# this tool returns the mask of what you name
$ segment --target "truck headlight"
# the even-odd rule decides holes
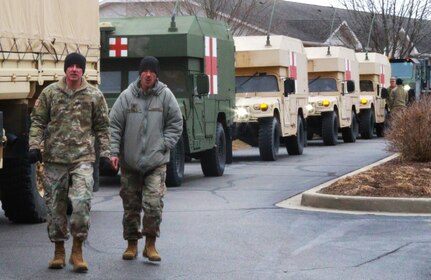
[[[311,104],[307,104],[306,107],[305,107],[308,112],[309,113],[313,113],[314,111],[314,106]]]
[[[241,120],[248,120],[250,115],[249,114],[248,110],[247,109],[243,107],[240,107],[235,109],[235,113],[238,119]]]
[[[267,106],[269,105],[265,103],[261,103],[259,107],[261,111],[267,111],[269,106]]]

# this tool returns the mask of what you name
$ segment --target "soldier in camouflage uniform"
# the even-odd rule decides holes
[[[96,158],[94,145],[97,140],[100,148],[100,162],[110,162],[110,140],[108,110],[103,94],[96,88],[90,85],[83,77],[85,70],[86,61],[85,57],[77,53],[71,53],[66,57],[64,65],[65,77],[56,83],[50,85],[43,90],[36,102],[31,115],[32,122],[30,130],[30,149],[29,154],[30,162],[42,161],[41,144],[44,140],[43,162],[45,166],[43,184],[48,212],[48,234],[51,241],[55,243],[55,252],[53,260],[49,264],[49,268],[63,268],[65,264],[65,256],[64,241],[69,239],[69,231],[67,223],[67,212],[68,197],[71,201],[73,209],[70,219],[70,231],[73,237],[73,244],[70,260],[76,272],[84,272],[88,270],[88,266],[82,257],[82,244],[87,238],[90,222],[90,213],[93,183],[93,164]]]
[[[392,89],[389,94],[387,102],[388,107],[390,112],[393,113],[398,111],[406,107],[408,103],[409,99],[409,97],[403,87],[403,83],[402,79],[398,78],[397,80],[396,78],[396,88]]]
[[[123,219],[123,238],[128,241],[128,246],[123,255],[123,259],[128,260],[134,259],[137,255],[137,240],[146,235],[146,241],[143,256],[152,261],[160,261],[161,258],[155,247],[155,239],[159,237],[163,206],[163,199],[166,189],[165,183],[166,173],[166,166],[170,158],[170,151],[175,145],[181,135],[183,120],[176,98],[166,85],[158,80],[159,62],[155,57],[147,56],[142,59],[139,68],[139,78],[123,91],[113,106],[110,112],[112,163],[116,169],[121,165],[121,186],[120,195],[123,201],[124,214]],[[142,209],[144,213],[141,231],[141,215]]]

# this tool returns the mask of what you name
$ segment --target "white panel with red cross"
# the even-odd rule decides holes
[[[109,38],[109,57],[127,57],[128,53],[128,42],[127,38],[122,38],[119,37],[115,38]]]
[[[210,95],[217,94],[218,92],[218,83],[217,60],[217,39],[215,38],[206,36],[205,39],[205,74],[207,74],[209,78],[209,91]]]
[[[382,63],[380,73],[380,83],[382,87],[385,87],[385,75],[384,70],[384,66]]]
[[[345,80],[349,80],[353,79],[351,77],[352,74],[351,73],[351,63],[349,59],[346,59],[345,62]]]
[[[291,53],[290,66],[290,77],[293,81],[294,79],[295,87],[295,92],[297,89],[297,57],[296,53],[292,51]]]

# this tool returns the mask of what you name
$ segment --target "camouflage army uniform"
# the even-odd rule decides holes
[[[110,111],[111,142],[112,154],[120,157],[121,173],[121,186],[120,195],[123,201],[124,214],[123,219],[123,236],[125,240],[133,240],[140,239],[143,235],[147,235],[159,237],[160,232],[159,228],[162,220],[163,198],[166,191],[165,181],[166,175],[166,165],[169,161],[170,151],[175,145],[182,133],[182,115],[175,97],[165,84],[159,81],[147,92],[143,92],[140,86],[140,79],[138,79],[122,92]],[[143,208],[144,216],[142,220],[143,228],[141,232],[140,216]]]
[[[93,183],[93,163],[96,159],[94,144],[97,139],[100,149],[100,156],[110,157],[110,141],[108,111],[107,105],[103,95],[98,89],[92,86],[83,78],[80,88],[73,90],[67,89],[65,78],[58,82],[50,85],[43,90],[37,101],[31,114],[32,122],[30,130],[30,149],[40,149],[41,142],[44,141],[44,148],[43,159],[45,166],[45,171],[43,182],[48,213],[48,230],[49,238],[54,242],[69,239],[66,214],[68,198],[72,201],[73,211],[70,221],[70,227],[72,236],[80,240],[86,240],[89,227],[89,217],[91,204]]]
[[[403,108],[405,108],[408,103],[409,99],[409,97],[402,85],[398,85],[397,87],[390,91],[387,103],[390,112],[394,112],[398,111]]]

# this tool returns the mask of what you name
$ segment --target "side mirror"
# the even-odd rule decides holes
[[[286,79],[284,82],[284,95],[286,96],[290,94],[295,93],[296,89],[295,88],[295,81],[291,79]]]
[[[196,82],[197,92],[199,95],[203,95],[208,94],[209,90],[209,80],[207,75],[205,74],[197,74],[196,77]]]
[[[348,80],[347,83],[347,92],[350,93],[354,92],[355,90],[355,86],[354,81],[350,80]]]
[[[388,89],[386,88],[382,88],[381,91],[381,96],[382,98],[387,99],[389,94]]]

